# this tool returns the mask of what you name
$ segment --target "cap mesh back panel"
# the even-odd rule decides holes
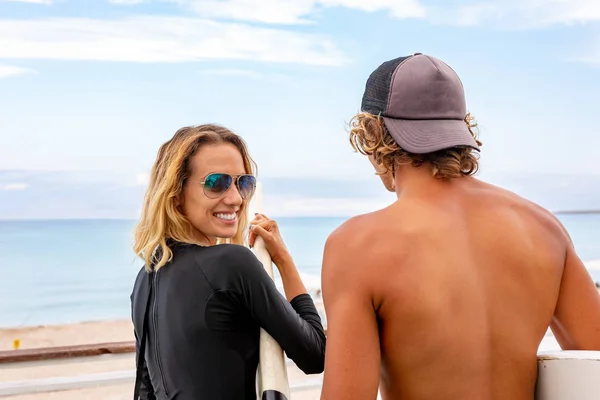
[[[385,62],[379,66],[376,70],[372,72],[367,81],[361,104],[361,111],[377,115],[380,114],[385,114],[387,106],[392,78],[394,72],[399,64],[411,56],[407,57],[401,57]]]

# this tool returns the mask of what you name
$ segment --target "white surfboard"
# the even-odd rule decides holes
[[[260,332],[260,347],[259,364],[257,374],[257,382],[259,399],[264,400],[290,400],[290,395],[289,384],[284,353],[279,344],[265,331],[261,327]],[[266,250],[262,239],[257,236],[253,248],[254,253],[263,265],[269,276],[273,279],[273,268],[272,261],[269,254]],[[252,203],[250,215],[254,216],[254,212],[264,213],[261,186],[258,182]]]
[[[538,357],[538,377],[535,398],[537,400],[595,400],[600,399],[600,351],[553,351],[551,352],[539,352]]]

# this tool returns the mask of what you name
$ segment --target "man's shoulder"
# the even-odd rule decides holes
[[[389,248],[393,246],[394,252],[398,252],[402,246],[402,241],[397,230],[390,227],[389,220],[386,220],[386,214],[384,210],[358,215],[350,218],[343,223],[332,232],[327,239],[325,246],[325,254],[331,258],[335,257],[339,264],[343,264],[345,269],[349,269],[353,266],[360,268],[366,263],[371,264],[378,263],[385,254],[390,255]],[[390,229],[392,229],[395,239],[392,244],[386,238],[390,236]]]
[[[359,245],[369,240],[376,229],[376,212],[354,216],[348,219],[336,228],[328,237],[326,245],[333,246],[337,246],[341,245],[345,247],[351,244],[354,245]]]
[[[525,225],[535,225],[544,230],[547,234],[551,234],[562,239],[568,239],[568,235],[563,225],[558,217],[553,212],[541,205],[533,201],[505,188],[489,185],[490,190],[495,197],[489,200],[485,201],[485,204],[490,205],[490,212],[502,215],[503,210],[516,213]],[[493,200],[496,197],[497,202]]]

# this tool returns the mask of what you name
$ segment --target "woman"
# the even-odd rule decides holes
[[[136,337],[141,399],[213,400],[224,399],[256,399],[255,381],[259,354],[259,327],[264,328],[282,347],[288,356],[307,374],[322,372],[324,364],[325,335],[318,313],[281,238],[275,222],[262,215],[257,215],[252,222],[249,245],[259,236],[264,239],[265,246],[281,275],[287,300],[281,295],[257,258],[244,244],[247,222],[248,204],[254,192],[256,181],[253,175],[253,163],[241,138],[225,128],[214,125],[181,128],[173,138],[161,146],[153,168],[140,220],[135,230],[135,251],[146,263],[139,273],[132,292],[132,316]]]

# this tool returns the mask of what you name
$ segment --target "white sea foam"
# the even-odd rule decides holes
[[[600,259],[598,260],[585,261],[584,264],[588,270],[600,271]]]
[[[320,276],[313,274],[305,273],[300,271],[300,276],[305,286],[309,292],[314,292],[321,289],[321,281]],[[274,280],[277,287],[281,290],[283,289],[283,285],[280,277],[276,277]]]

